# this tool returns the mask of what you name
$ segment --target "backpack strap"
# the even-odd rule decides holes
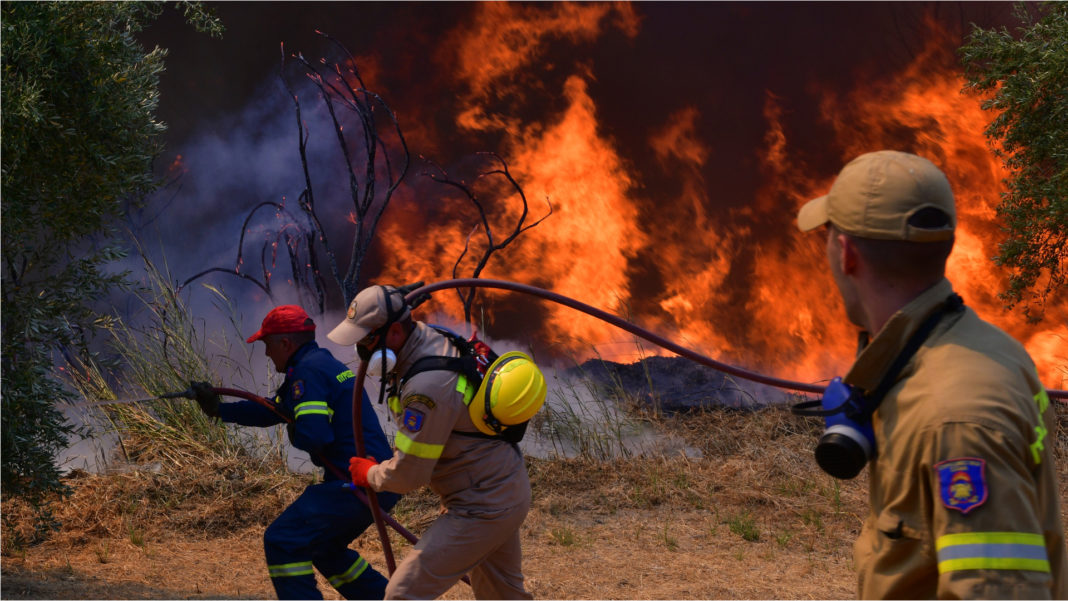
[[[401,386],[417,374],[429,371],[447,371],[459,373],[456,391],[463,393],[465,407],[471,403],[475,393],[482,383],[483,375],[478,366],[479,356],[474,343],[447,329],[435,326],[430,326],[447,338],[461,354],[457,357],[439,356],[429,356],[423,357],[414,362],[399,380]],[[528,422],[511,426],[507,426],[501,434],[489,435],[482,432],[468,432],[452,430],[454,434],[467,437],[494,440],[503,440],[509,443],[518,451],[518,442],[524,437]],[[490,350],[487,358],[490,363],[496,361],[498,355]]]

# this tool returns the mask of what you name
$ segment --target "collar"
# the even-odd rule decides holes
[[[909,341],[912,335],[932,312],[938,309],[948,296],[953,293],[952,285],[944,277],[940,282],[925,291],[894,313],[870,343],[859,352],[853,365],[844,379],[846,383],[858,387],[868,393],[878,387],[884,375]]]
[[[319,348],[318,344],[314,341],[310,341],[300,347],[291,355],[286,364],[286,375],[288,376],[291,370],[310,352]]]
[[[405,343],[397,354],[397,365],[393,373],[404,375],[413,364],[418,359],[424,354],[421,350],[425,343],[431,328],[420,321],[416,321],[412,330]]]

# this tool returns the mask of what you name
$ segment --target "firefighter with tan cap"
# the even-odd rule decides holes
[[[524,586],[519,529],[530,507],[531,491],[523,457],[516,444],[497,434],[491,411],[482,411],[478,396],[464,374],[440,366],[427,370],[412,369],[417,363],[458,357],[459,350],[440,330],[413,319],[401,289],[375,285],[361,291],[350,304],[346,318],[327,336],[337,344],[354,345],[364,361],[380,355],[395,384],[396,394],[390,396],[389,405],[397,426],[392,457],[352,458],[350,469],[354,484],[378,491],[409,492],[427,484],[440,497],[444,510],[398,566],[386,589],[386,598],[438,598],[469,572],[476,599],[532,599]],[[527,420],[545,399],[545,382],[533,363],[518,358],[510,364],[516,368],[501,378],[513,389],[518,413]],[[507,353],[497,361],[505,361],[520,353]]]
[[[861,155],[843,168],[827,194],[803,205],[796,220],[802,232],[825,227],[828,263],[851,322],[874,337],[862,335],[863,345],[845,378],[833,380],[823,399],[828,427],[816,449],[817,462],[832,475],[851,478],[870,460],[870,511],[854,549],[861,598],[1068,598],[1068,564],[1053,451],[1056,428],[1054,409],[1028,354],[1018,342],[965,307],[943,272],[953,244],[956,219],[953,194],[946,176],[929,160],[904,152],[882,151]]]

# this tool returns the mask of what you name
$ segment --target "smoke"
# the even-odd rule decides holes
[[[494,3],[455,7],[433,23],[405,14],[383,34],[366,40],[360,29],[339,37],[354,50],[368,85],[394,106],[415,157],[424,156],[471,184],[485,163],[468,159],[475,150],[498,151],[524,189],[531,218],[553,214],[491,260],[482,274],[538,285],[624,315],[712,356],[791,379],[821,380],[847,367],[854,339],[823,263],[822,240],[796,232],[792,220],[800,203],[826,190],[840,166],[860,152],[889,147],[918,152],[945,169],[958,194],[962,226],[949,274],[969,304],[1025,342],[1052,386],[1063,381],[1052,341],[1063,340],[1064,302],[1052,304],[1052,318],[1036,327],[1002,311],[996,293],[1003,277],[988,260],[999,236],[992,210],[1003,174],[981,135],[987,119],[975,98],[964,97],[954,55],[965,22],[998,22],[1000,7],[888,6],[627,5],[611,4],[518,5]],[[293,204],[303,188],[292,103],[272,74],[242,109],[213,120],[181,144],[182,188],[156,223],[171,270],[179,280],[208,266],[232,266],[242,221],[259,201]],[[469,239],[474,252],[486,243],[469,200],[423,176],[419,158],[385,216],[365,271],[365,284],[447,279]],[[505,294],[479,293],[478,320],[494,336],[526,341],[551,357],[633,359],[632,345],[615,330],[572,311]],[[326,116],[311,87],[298,87],[310,133],[308,153],[318,203],[335,249],[351,244],[347,180]],[[278,266],[273,301],[247,282],[217,272],[199,282],[224,287],[240,309],[248,333],[275,302],[312,302],[285,284],[289,266]],[[256,273],[264,237],[278,228],[274,211],[263,211],[252,224],[242,271]],[[494,231],[506,231],[522,205],[516,194],[489,194],[488,213]],[[454,294],[440,293],[426,307],[456,319],[461,305]],[[195,311],[211,314],[209,295],[194,285],[188,292]]]

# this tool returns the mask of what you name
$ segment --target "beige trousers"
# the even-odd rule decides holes
[[[475,599],[533,599],[532,595],[524,588],[521,564],[522,560],[519,529],[529,509],[529,499],[521,505],[504,509],[492,515],[463,516],[448,512],[438,517],[404,559],[391,577],[385,593],[385,599],[433,599],[443,594],[466,574],[470,574]]]

